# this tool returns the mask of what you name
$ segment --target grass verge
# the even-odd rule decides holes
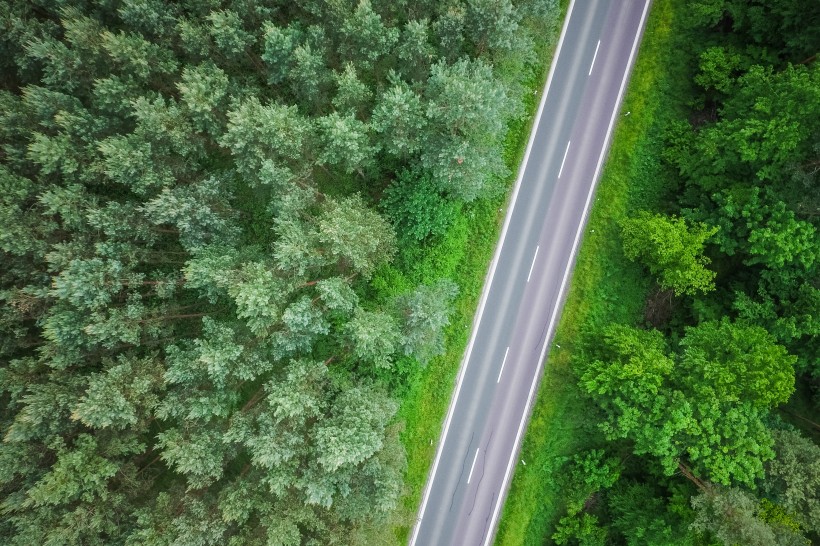
[[[378,273],[373,280],[374,288],[384,297],[387,293],[408,288],[419,283],[431,283],[442,277],[457,279],[461,288],[446,334],[446,353],[412,376],[402,397],[398,418],[405,426],[400,438],[407,452],[408,467],[405,479],[405,493],[400,508],[390,526],[363,530],[355,541],[366,544],[406,544],[434,456],[443,421],[452,395],[456,377],[466,346],[486,275],[499,236],[509,190],[494,198],[480,200],[463,207],[457,219],[440,240],[420,254],[418,262],[401,271],[390,266]],[[538,62],[524,66],[527,76],[521,77],[522,64],[514,59],[506,68],[502,62],[499,71],[500,78],[514,85],[522,85],[524,89],[543,89],[551,59],[569,1],[561,0],[559,22],[555,27],[537,35],[549,37],[538,44],[535,57]],[[524,115],[510,125],[503,147],[505,160],[512,174],[506,182],[505,189],[510,190],[523,156],[541,95],[524,92]]]
[[[674,60],[675,41],[680,39],[675,31],[675,0],[656,0],[653,4],[635,67],[622,108],[632,115],[620,118],[579,253],[570,288],[524,441],[522,456],[527,465],[517,467],[503,512],[496,544],[504,546],[538,545],[549,543],[557,522],[565,511],[565,505],[555,477],[566,457],[603,442],[594,424],[589,421],[589,412],[571,368],[571,362],[585,332],[600,331],[601,325],[612,322],[633,323],[640,321],[649,285],[645,275],[622,255],[618,224],[621,219],[642,208],[657,209],[669,189],[670,183],[659,160],[664,126],[683,109],[685,84],[681,85],[687,71],[683,61]]]

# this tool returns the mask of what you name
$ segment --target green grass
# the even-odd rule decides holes
[[[611,322],[635,323],[641,321],[645,299],[649,288],[648,281],[637,266],[626,260],[621,251],[618,221],[636,210],[661,206],[671,184],[659,160],[665,122],[679,114],[685,101],[681,84],[686,72],[683,62],[674,59],[677,33],[673,31],[675,17],[673,0],[656,0],[651,10],[646,30],[622,110],[631,112],[630,117],[620,117],[580,251],[555,341],[560,347],[552,346],[522,449],[522,456],[527,465],[518,465],[503,512],[496,544],[507,546],[547,544],[566,506],[556,478],[565,457],[600,444],[602,440],[590,416],[595,415],[579,391],[570,365],[587,332],[599,331],[602,325]]]

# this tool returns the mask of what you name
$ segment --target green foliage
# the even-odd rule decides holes
[[[425,365],[433,357],[442,354],[444,350],[444,329],[449,323],[450,306],[458,291],[458,285],[447,279],[443,279],[431,286],[421,285],[413,292],[399,298],[397,303],[400,319],[402,323],[402,345],[406,355],[412,355]]]
[[[691,525],[691,529],[699,533],[711,533],[724,544],[747,544],[751,546],[778,545],[801,546],[810,544],[807,540],[786,527],[779,525],[770,525],[763,519],[761,506],[752,494],[740,489],[716,487],[702,492],[691,500],[696,514],[695,520]]]
[[[556,532],[552,536],[553,541],[559,545],[598,546],[605,546],[607,539],[607,534],[606,529],[601,526],[596,516],[584,513],[579,515],[563,517],[558,524]]]
[[[428,19],[412,19],[407,21],[401,33],[397,49],[400,62],[398,69],[410,79],[419,81],[425,78],[431,62],[435,57],[435,49],[431,43],[431,34],[430,23]]]
[[[724,94],[729,93],[735,82],[735,74],[742,66],[742,58],[740,54],[723,47],[716,46],[707,49],[700,55],[700,72],[695,77],[695,83],[707,90],[715,90]]]
[[[681,344],[683,351],[678,358],[667,356],[663,338],[658,331],[647,332],[624,326],[612,325],[605,330],[603,358],[584,367],[581,382],[582,388],[593,397],[607,414],[607,420],[600,426],[609,439],[628,438],[633,442],[636,455],[650,454],[658,458],[665,472],[670,475],[677,469],[682,455],[694,464],[696,474],[727,485],[736,481],[749,484],[762,474],[762,462],[773,457],[771,437],[762,420],[765,410],[786,401],[793,390],[794,372],[792,366],[794,360],[762,328],[725,322],[706,322],[688,330]]]
[[[412,172],[404,171],[386,190],[381,204],[400,236],[413,241],[422,241],[429,237],[435,237],[443,235],[451,225],[459,211],[458,204],[441,195],[429,174],[415,177]]]
[[[328,253],[341,262],[343,269],[349,269],[368,278],[377,265],[390,259],[395,251],[395,235],[387,222],[376,212],[368,208],[358,194],[338,201],[328,200],[318,226],[318,240],[325,245]]]
[[[211,135],[216,136],[221,133],[222,128],[220,123],[219,112],[224,106],[224,98],[226,97],[229,79],[226,73],[218,67],[211,63],[204,63],[200,65],[184,68],[182,73],[181,80],[177,85],[183,102],[191,113],[199,129],[208,131]]]
[[[466,201],[475,199],[488,189],[489,182],[494,178],[506,174],[506,169],[499,155],[490,152],[497,145],[506,128],[505,122],[512,114],[504,85],[495,79],[489,66],[481,61],[473,62],[463,59],[452,65],[440,62],[432,66],[427,88],[429,99],[427,114],[430,124],[439,130],[428,132],[421,154],[421,164],[428,171],[439,188]]]
[[[237,158],[236,167],[248,183],[283,185],[293,176],[293,169],[303,155],[303,144],[310,131],[308,122],[300,117],[296,107],[272,104],[264,107],[257,97],[252,97],[238,105],[228,113],[228,128],[220,141],[221,145],[228,147]]]
[[[345,66],[344,71],[336,76],[337,91],[335,96],[332,101],[333,105],[339,110],[344,111],[350,111],[355,114],[363,111],[372,95],[372,93],[365,83],[358,78],[355,67],[350,63]]]
[[[594,450],[574,456],[572,461],[570,475],[565,485],[569,494],[567,500],[568,514],[560,519],[552,538],[557,545],[576,544],[584,546],[603,545],[607,542],[607,530],[600,525],[597,516],[586,511],[584,506],[600,490],[609,488],[618,480],[621,471],[620,464],[615,458],[605,458],[604,450]]]
[[[648,267],[651,273],[659,278],[659,284],[665,289],[672,289],[676,295],[702,293],[713,290],[715,273],[705,267],[711,261],[703,254],[705,241],[718,232],[718,228],[709,228],[702,224],[691,227],[682,219],[641,211],[634,217],[621,222],[624,253],[630,260],[639,260]]]
[[[722,400],[739,403],[747,403],[760,408],[769,408],[786,402],[794,390],[794,363],[796,358],[788,354],[785,348],[777,344],[771,335],[762,328],[731,323],[725,319],[720,322],[704,322],[695,327],[687,329],[685,338],[681,342],[683,352],[681,362],[681,370],[698,390],[703,389],[704,398],[712,396]]]
[[[400,83],[390,87],[381,94],[373,111],[372,126],[382,137],[384,150],[389,154],[401,158],[405,158],[418,152],[423,146],[422,136],[428,122],[421,99],[407,84]]]
[[[520,18],[517,5],[502,4],[492,22],[493,5],[473,4],[471,19],[453,15],[484,41],[481,51],[443,51],[439,34],[450,9],[428,2],[407,11],[383,2],[308,2],[280,9],[258,3],[170,3],[153,0],[124,0],[116,3],[0,2],[2,89],[0,93],[0,247],[2,251],[0,331],[0,499],[5,514],[0,532],[3,544],[347,544],[364,526],[384,524],[400,498],[405,459],[392,393],[408,392],[423,362],[442,352],[456,287],[437,279],[452,276],[465,255],[466,222],[454,193],[443,193],[443,163],[429,160],[443,142],[450,156],[468,147],[484,165],[500,166],[502,133],[513,109],[490,59],[527,53],[530,43],[510,36]],[[392,200],[396,211],[409,211],[417,202],[430,204],[412,220],[421,232],[444,236],[450,222],[459,228],[436,253],[415,246],[417,269],[387,265],[407,238],[400,241],[373,201],[398,172],[413,172],[426,183]],[[497,108],[499,119],[449,112],[451,99],[473,104]],[[477,189],[503,170],[473,163]],[[383,291],[368,284],[374,277],[398,282]],[[445,39],[467,44],[474,39],[449,34]]]
[[[164,388],[161,366],[157,359],[150,357],[132,362],[123,355],[119,355],[116,366],[106,362],[106,372],[90,375],[88,389],[72,412],[71,418],[79,421],[91,428],[101,429],[110,427],[115,429],[138,428],[144,427],[151,417],[150,411],[157,406],[160,395]]]
[[[371,160],[374,150],[370,145],[366,125],[349,114],[344,117],[335,112],[320,119],[317,122],[319,137],[322,143],[322,152],[318,159],[320,163],[338,166],[345,172],[350,173],[363,170]]]
[[[220,52],[225,55],[230,57],[243,52],[254,43],[255,38],[252,34],[247,32],[242,28],[243,24],[239,14],[230,10],[217,10],[208,14],[207,19],[210,24],[208,30],[215,44]]]
[[[506,0],[498,2],[490,0],[467,0],[465,20],[466,34],[473,43],[476,50],[479,55],[488,49],[501,52],[515,50],[520,16],[510,1]]]
[[[667,354],[668,350],[661,334],[655,331],[645,331],[618,325],[610,325],[604,332],[604,341],[607,351],[602,360],[595,360],[585,367],[581,376],[581,388],[599,401],[607,415],[607,421],[600,425],[609,439],[628,438],[634,442],[634,449],[637,454],[650,453],[660,458],[667,473],[674,472],[681,447],[674,438],[690,427],[692,422],[692,408],[684,402],[681,392],[665,391],[675,366],[674,361]]]
[[[347,55],[366,67],[388,53],[399,37],[399,29],[386,27],[383,23],[380,15],[373,10],[370,0],[359,0],[358,4],[351,16],[345,19],[340,31],[343,38],[342,43],[342,53]]]
[[[788,513],[785,517],[789,520],[794,517],[806,531],[820,532],[820,493],[820,448],[813,442],[792,430],[776,430],[772,432],[775,442],[776,457],[768,462],[766,468],[766,479],[763,483],[763,489],[772,496]]]
[[[80,434],[71,448],[57,448],[57,460],[48,473],[26,492],[26,499],[24,506],[37,506],[67,504],[75,500],[92,501],[105,501],[107,496],[107,483],[117,472],[117,466],[97,453],[98,444],[89,434]]]
[[[684,526],[684,517],[675,511],[675,507],[668,499],[658,496],[655,487],[643,483],[629,482],[618,486],[608,498],[608,506],[612,511],[612,527],[623,536],[627,545],[634,546],[649,544],[660,546],[691,545],[696,543],[693,537]]]
[[[783,527],[790,530],[795,533],[799,533],[800,529],[800,523],[796,521],[792,515],[787,512],[784,508],[764,498],[760,500],[760,518],[773,527]]]
[[[392,316],[383,312],[369,312],[358,308],[354,314],[353,318],[348,324],[349,335],[352,341],[354,355],[359,359],[371,364],[378,368],[390,368],[393,363],[393,356],[399,351],[400,335],[398,323]]]
[[[794,213],[771,191],[752,188],[747,191],[741,190],[727,191],[715,196],[715,201],[721,214],[721,222],[726,228],[725,234],[714,238],[722,251],[729,255],[739,254],[743,256],[745,265],[761,264],[773,269],[783,269],[787,266],[801,266],[806,270],[810,270],[817,259],[815,244],[817,237],[817,230],[811,223],[797,218]]]

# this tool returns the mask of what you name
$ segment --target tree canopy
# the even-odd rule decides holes
[[[503,56],[530,56],[532,45],[519,25],[523,17],[553,17],[512,2],[261,1],[168,2],[120,0],[113,2],[0,2],[0,253],[0,498],[3,514],[0,530],[3,544],[348,544],[351,531],[390,515],[401,495],[405,458],[398,434],[396,385],[403,380],[395,365],[422,367],[443,351],[443,334],[458,287],[452,280],[434,278],[384,297],[368,284],[402,248],[444,233],[462,203],[498,192],[503,166],[501,143],[522,96],[513,79],[499,77],[494,62]]]

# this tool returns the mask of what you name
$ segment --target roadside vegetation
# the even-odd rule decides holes
[[[817,283],[820,216],[817,143],[820,139],[820,72],[816,60],[820,22],[817,5],[809,2],[676,2],[656,0],[653,7],[576,266],[575,273],[522,452],[526,465],[518,465],[496,543],[509,546],[544,544],[750,544],[806,544],[818,542],[820,455],[818,444],[818,350],[820,287]]]
[[[403,539],[430,463],[429,439],[437,435],[497,233],[504,198],[528,134],[529,119],[560,14],[556,2],[460,0],[441,2],[334,1],[84,2],[0,2],[0,252],[0,430],[0,534],[3,544],[186,544],[380,544]]]
[[[462,360],[490,262],[499,236],[508,198],[528,141],[551,59],[569,1],[563,0],[558,4],[549,7],[549,17],[541,19],[531,18],[523,22],[530,34],[537,37],[532,55],[522,64],[512,58],[499,64],[498,73],[502,81],[522,86],[523,115],[511,122],[503,143],[503,158],[509,174],[502,180],[504,189],[497,194],[462,207],[454,217],[453,223],[441,239],[407,253],[408,262],[398,265],[404,272],[401,282],[385,280],[384,287],[395,287],[405,283],[424,283],[437,277],[458,278],[461,291],[455,300],[451,323],[445,330],[446,352],[405,382],[407,392],[403,396],[398,415],[405,428],[400,437],[407,452],[408,464],[403,503],[395,515],[396,534],[390,537],[369,535],[367,543],[386,543],[395,539],[395,544],[406,544],[436,450],[441,428],[453,391],[456,375]],[[384,276],[397,274],[397,268],[389,267]]]

